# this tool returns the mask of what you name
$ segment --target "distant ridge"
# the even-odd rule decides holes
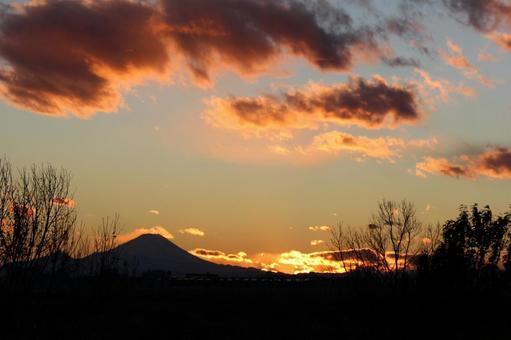
[[[236,266],[216,264],[202,259],[191,254],[185,250],[179,247],[169,240],[160,235],[154,234],[144,234],[132,240],[120,245],[111,251],[119,257],[119,265],[122,266],[126,265],[138,275],[150,271],[162,271],[171,272],[173,276],[183,277],[189,274],[211,274],[223,277],[254,277],[264,275],[264,272],[254,268],[245,268]],[[95,253],[82,260],[89,261],[94,261],[100,254]]]

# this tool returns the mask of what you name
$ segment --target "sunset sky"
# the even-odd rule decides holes
[[[365,227],[380,198],[415,201],[419,218],[428,224],[454,217],[460,204],[487,203],[497,212],[506,210],[511,202],[511,58],[511,1],[501,0],[380,0],[270,0],[38,1],[26,2],[3,1],[0,22],[0,151],[19,167],[48,162],[72,171],[76,205],[84,224],[95,227],[103,216],[119,213],[125,240],[145,232],[160,233],[182,247],[201,255],[230,256],[236,260],[270,257],[268,264],[283,253],[291,259],[327,249],[328,232],[321,227],[341,222],[357,227]]]

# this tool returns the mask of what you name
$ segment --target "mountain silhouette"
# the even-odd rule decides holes
[[[210,274],[225,277],[253,277],[262,275],[265,273],[255,268],[245,268],[228,265],[221,265],[204,260],[191,254],[160,235],[152,234],[146,234],[120,245],[111,251],[114,256],[118,257],[119,266],[127,268],[138,275],[145,273],[143,272],[158,271],[171,272],[173,276],[185,276],[188,274]],[[88,261],[93,261],[103,255],[96,252],[83,260]]]

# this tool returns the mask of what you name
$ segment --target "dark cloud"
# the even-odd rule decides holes
[[[243,97],[215,98],[210,103],[211,107],[206,117],[215,125],[228,128],[239,129],[245,127],[272,128],[315,128],[318,123],[329,122],[345,125],[357,125],[369,128],[381,128],[388,124],[394,126],[405,123],[414,123],[420,119],[421,114],[418,108],[418,103],[413,89],[395,84],[389,84],[379,77],[369,81],[362,78],[351,78],[347,84],[328,86],[313,85],[305,90],[295,90],[287,92],[280,96]]]
[[[143,79],[164,79],[170,76],[170,63],[182,59],[198,82],[209,83],[216,68],[231,68],[243,74],[258,73],[285,53],[301,57],[323,71],[345,71],[367,56],[381,58],[386,52],[379,46],[388,34],[403,35],[411,27],[396,19],[392,24],[357,24],[345,9],[331,5],[328,1],[282,0],[159,0],[146,2],[122,0],[50,0],[22,5],[18,4],[4,8],[0,21],[0,89],[4,97],[12,103],[29,110],[49,115],[66,115],[71,113],[85,118],[98,111],[115,112],[122,103],[121,90],[140,83]],[[387,59],[387,64],[396,65],[413,64],[403,58]]]
[[[479,171],[488,176],[493,177],[502,178],[506,178],[511,179],[511,149],[505,148],[496,148],[496,149],[488,151],[482,154],[479,159],[477,163],[477,167]]]
[[[317,253],[312,256],[319,256],[332,261],[359,261],[364,263],[367,265],[371,264],[375,264],[379,262],[379,257],[373,250],[369,249],[355,249],[351,250],[336,251]]]
[[[15,104],[30,110],[50,115],[65,115],[67,110],[81,116],[86,116],[95,111],[114,111],[119,104],[120,99],[116,87],[116,80],[129,81],[144,73],[161,73],[165,69],[168,59],[166,46],[156,32],[152,22],[154,15],[153,9],[143,4],[125,1],[97,1],[85,3],[77,1],[50,1],[44,4],[26,6],[20,11],[10,11],[4,14],[0,23],[0,55],[6,64],[1,70],[0,77],[3,95]]]
[[[210,70],[215,64],[215,57],[226,63],[233,65],[244,72],[251,72],[266,63],[285,50],[305,58],[312,64],[323,70],[346,70],[352,67],[355,48],[376,49],[377,44],[372,30],[364,27],[355,27],[349,14],[340,8],[335,8],[325,1],[255,0],[240,1],[236,0],[218,0],[214,1],[194,0],[163,0],[165,20],[171,29],[171,35],[179,50],[185,55],[190,67],[197,78],[209,81]],[[191,26],[195,28],[191,34],[185,28]]]
[[[396,57],[388,58],[390,57],[384,57],[383,56],[382,61],[386,64],[393,67],[420,67],[419,63],[416,59],[412,58]]]
[[[490,31],[503,21],[509,20],[511,16],[511,6],[499,0],[442,0],[443,4],[447,7],[451,14],[455,16],[458,20],[475,28],[481,31]]]
[[[407,9],[407,14],[410,15],[409,20],[414,21],[420,20],[420,17],[424,15],[420,10],[425,6],[432,6],[437,9],[448,14],[462,24],[470,26],[479,31],[484,32],[494,31],[501,23],[511,23],[511,5],[507,2],[500,0],[403,0],[403,7]]]
[[[471,156],[460,156],[455,163],[443,158],[426,158],[423,162],[416,164],[417,175],[424,177],[427,173],[434,174],[440,174],[452,177],[460,177],[475,178],[481,176],[497,179],[511,179],[511,149],[501,147],[491,149],[479,154]]]
[[[470,178],[474,177],[472,170],[466,165],[452,162],[444,158],[437,158],[427,157],[424,161],[416,164],[416,175],[422,177],[426,177],[426,174],[438,174],[457,178],[462,177],[466,177]]]
[[[223,252],[214,250],[200,249],[195,249],[193,252],[198,255],[205,256],[224,256],[227,255]]]
[[[216,250],[212,250],[196,248],[198,249],[190,250],[190,253],[194,255],[210,261],[225,264],[232,264],[241,266],[246,267],[255,267],[259,265],[255,263],[248,257],[247,253],[243,252],[239,252],[235,254],[226,253],[222,251]]]

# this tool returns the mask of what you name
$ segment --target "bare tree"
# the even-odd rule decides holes
[[[102,276],[117,272],[119,268],[119,257],[116,250],[117,245],[117,237],[119,233],[119,215],[115,214],[113,218],[106,217],[102,219],[102,223],[97,229],[93,239],[93,248],[94,252],[97,256],[95,263],[93,265],[95,275]]]
[[[348,272],[353,271],[354,269],[351,262],[347,261],[347,259],[344,255],[344,251],[349,248],[348,245],[349,242],[347,232],[342,223],[338,223],[336,227],[330,227],[329,232],[330,232],[329,245],[330,249],[334,252],[336,260],[340,261],[345,271]]]
[[[407,201],[395,202],[383,199],[378,205],[378,211],[372,217],[367,229],[344,228],[341,223],[335,228],[330,229],[330,245],[347,271],[362,268],[375,269],[379,272],[391,272],[396,273],[407,270],[410,266],[410,260],[420,249],[417,240],[421,230],[421,224],[416,218],[416,212],[413,203]],[[440,236],[438,231],[435,241],[435,248]]]
[[[36,266],[44,271],[49,264],[42,260],[67,249],[72,241],[77,216],[74,204],[73,195],[70,189],[71,177],[70,173],[63,169],[58,169],[50,165],[33,166],[29,169],[24,168],[18,171],[18,176],[14,178],[11,164],[5,158],[0,161],[0,265],[27,272]]]
[[[442,227],[439,222],[434,225],[428,225],[424,231],[420,246],[420,252],[425,255],[432,256],[436,249],[438,248],[442,241]]]
[[[13,196],[13,191],[14,187],[12,177],[12,169],[11,165],[6,158],[0,158],[0,266],[5,265],[5,250],[6,246],[5,235],[10,233],[12,214],[12,204],[11,200]]]
[[[408,269],[410,258],[416,254],[418,249],[416,240],[421,231],[421,224],[416,218],[416,210],[413,203],[405,200],[399,202],[384,200],[378,203],[378,211],[372,217],[367,236],[367,242],[374,251],[381,257],[384,267],[388,271],[397,273],[399,271]],[[390,256],[390,262],[388,255]]]
[[[23,289],[31,275],[38,272],[51,275],[50,284],[57,270],[64,267],[67,257],[64,253],[68,248],[73,237],[76,217],[70,186],[71,176],[67,171],[57,169],[51,166],[36,166],[18,171],[18,175],[14,177],[11,164],[4,158],[0,160],[0,218],[1,222],[0,235],[0,265],[7,276],[6,284]]]
[[[379,263],[376,253],[370,248],[367,242],[367,237],[365,231],[355,229],[349,226],[345,227],[342,223],[338,223],[338,226],[330,228],[330,238],[329,240],[330,248],[335,254],[335,258],[342,263],[342,265],[346,272],[349,272],[362,269],[370,269],[377,268]]]

